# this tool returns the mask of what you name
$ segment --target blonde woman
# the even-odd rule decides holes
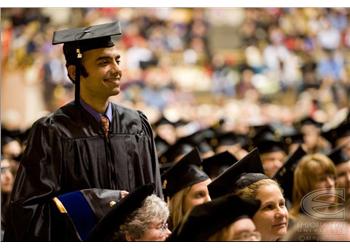
[[[258,232],[260,232],[262,241],[275,241],[279,240],[287,233],[288,223],[288,213],[282,191],[277,182],[262,174],[256,173],[251,173],[244,175],[237,181],[237,185],[243,188],[236,190],[236,195],[247,200],[260,200],[260,206],[258,210],[252,218]],[[244,182],[244,186],[240,185]]]
[[[204,204],[199,205],[195,207],[186,215],[184,219],[169,238],[168,241],[259,241],[261,237],[254,224],[251,218],[259,208],[259,202],[255,201],[241,199],[240,197],[230,194],[218,198]]]
[[[318,200],[323,200],[330,204],[335,203],[336,199],[335,192],[335,180],[336,172],[335,167],[332,161],[326,156],[317,152],[316,154],[307,155],[302,158],[298,164],[296,168],[294,173],[293,196],[292,207],[290,212],[291,216],[291,219],[295,219],[301,214],[305,213],[301,205],[304,198],[308,195],[312,195],[313,190],[319,194]],[[331,208],[326,206],[324,208],[325,211]]]
[[[175,228],[182,220],[185,214],[195,206],[207,202],[211,200],[207,187],[211,180],[206,173],[201,170],[201,159],[197,149],[194,149],[172,167],[162,175],[164,192],[165,196],[167,199],[170,212],[169,227],[171,229]]]
[[[233,193],[246,200],[250,201],[259,200],[261,205],[252,218],[257,230],[260,232],[262,241],[275,241],[280,239],[287,232],[288,222],[288,212],[285,203],[285,199],[277,182],[271,179],[263,173],[263,169],[258,150],[254,149],[249,154],[233,165],[213,181],[209,186],[210,195],[214,199],[229,193]]]

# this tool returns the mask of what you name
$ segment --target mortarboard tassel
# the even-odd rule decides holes
[[[76,71],[75,88],[75,104],[78,105],[80,104],[80,81],[81,69],[81,65],[82,55],[79,48],[76,49],[77,57]]]

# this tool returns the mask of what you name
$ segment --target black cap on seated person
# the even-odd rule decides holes
[[[300,144],[297,149],[292,153],[284,163],[283,165],[278,171],[273,178],[277,181],[283,190],[284,192],[284,197],[288,199],[290,201],[292,201],[293,186],[294,178],[294,172],[297,165],[301,158],[307,154],[304,150]]]
[[[64,43],[63,50],[66,60],[66,65],[76,65],[76,79],[71,80],[76,84],[75,97],[75,103],[79,105],[80,95],[80,74],[85,72],[82,71],[81,64],[82,53],[89,50],[101,48],[106,48],[114,46],[114,39],[121,35],[121,30],[120,25],[118,21],[114,22],[86,27],[80,28],[75,28],[57,31],[54,32],[53,37],[52,44],[54,45]]]
[[[343,123],[338,126],[326,132],[323,132],[322,135],[325,138],[335,147],[335,146],[339,146],[338,140],[342,138],[350,136],[350,123]]]
[[[86,241],[112,241],[115,233],[119,231],[120,226],[125,223],[129,216],[143,205],[145,199],[149,196],[153,194],[155,188],[154,184],[147,184],[137,188],[137,189],[130,193],[113,206],[111,210],[101,219],[93,229],[89,235]]]
[[[281,138],[284,143],[287,147],[291,145],[292,144],[303,144],[304,142],[304,138],[303,134],[295,129],[295,130],[288,134],[284,134]]]
[[[86,240],[91,231],[96,225],[101,218],[103,218],[121,198],[120,190],[97,189],[93,188],[91,189],[85,189],[62,194],[53,198],[52,202],[53,208],[52,212],[59,223],[66,223],[68,229],[65,236],[67,241],[82,241]]]
[[[313,118],[309,116],[307,116],[294,123],[294,126],[298,129],[300,130],[303,126],[308,125],[313,125],[314,127],[321,128],[323,124],[323,123],[317,121]]]
[[[194,207],[191,211],[175,229],[167,241],[206,241],[213,235],[241,218],[252,218],[260,206],[260,202],[256,200],[246,200],[235,195],[230,194],[218,198],[211,201]]]
[[[201,159],[198,151],[195,147],[194,149],[177,162],[172,167],[162,174],[162,179],[164,195],[171,198],[175,194],[179,191],[185,188],[206,180],[209,179],[208,175],[203,171],[201,170],[202,166]]]
[[[248,138],[247,136],[243,134],[239,134],[232,132],[225,132],[227,133],[222,133],[217,136],[218,144],[218,146],[229,146],[237,144],[239,144],[242,146],[244,146],[248,144]]]
[[[256,148],[250,152],[243,158],[234,164],[220,175],[211,182],[208,186],[210,196],[214,199],[227,194],[232,193],[237,189],[236,181],[243,175],[249,173],[258,173],[263,174],[264,172],[258,149]]]
[[[333,162],[336,167],[341,164],[346,162],[350,161],[350,157],[343,151],[345,145],[346,147],[346,144],[345,144],[333,150],[328,156]]]
[[[188,139],[184,137],[179,139],[174,143],[176,144],[171,145],[166,149],[164,153],[162,153],[159,157],[159,162],[162,164],[168,163],[176,161],[178,157],[182,156],[192,151],[193,147],[192,143],[188,141]]]
[[[261,154],[281,151],[285,152],[285,146],[281,139],[281,136],[269,125],[262,125],[264,126],[260,126],[253,138],[253,142],[256,147],[258,147],[260,155]]]
[[[207,173],[209,177],[213,179],[222,173],[228,168],[238,161],[238,159],[230,153],[228,151],[224,151],[224,152],[216,154],[213,156],[204,159],[202,163],[203,167],[203,170]]]

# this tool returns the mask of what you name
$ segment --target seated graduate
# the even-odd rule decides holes
[[[288,213],[283,195],[278,183],[267,176],[263,174],[263,169],[258,150],[254,149],[245,157],[236,163],[215,179],[213,181],[208,187],[210,195],[214,199],[226,194],[233,193],[247,200],[260,200],[260,207],[253,216],[252,219],[257,229],[261,234],[261,241],[274,241],[278,240],[287,233],[288,221]]]
[[[168,200],[168,204],[170,212],[169,225],[170,229],[175,228],[183,218],[185,214],[195,206],[207,202],[211,200],[207,186],[212,181],[205,172],[201,170],[202,164],[198,150],[195,148],[187,154],[170,168],[162,174],[163,188],[164,195]]]
[[[257,229],[261,234],[261,241],[275,241],[279,240],[287,233],[288,225],[288,212],[282,190],[277,182],[261,174],[249,173],[244,175],[237,181],[237,185],[244,183],[241,188],[236,194],[241,197],[249,200],[258,199],[261,203],[259,210],[252,217]]]
[[[350,201],[350,156],[346,154],[346,148],[350,145],[350,141],[345,144],[337,148],[330,154],[329,153],[329,158],[332,160],[335,165],[336,173],[336,186],[337,188],[341,188],[345,190],[345,201],[349,203]],[[340,198],[339,201],[341,202]]]
[[[169,237],[169,241],[259,241],[261,237],[254,224],[251,218],[259,208],[259,201],[250,201],[244,200],[237,196],[230,194],[218,198],[206,203],[194,207],[184,218],[184,219],[173,232],[173,234]]]
[[[335,187],[335,182],[336,170],[334,164],[329,157],[320,153],[305,155],[299,162],[294,172],[293,197],[292,207],[290,211],[291,219],[295,220],[302,214],[311,212],[307,209],[304,209],[308,206],[303,206],[307,200],[304,196],[312,195],[312,191],[319,196],[317,200],[325,202],[325,206],[319,208],[318,211],[322,213],[334,208],[336,202]],[[317,212],[314,209],[313,212]]]
[[[280,186],[283,190],[283,194],[285,198],[287,207],[290,210],[293,198],[293,188],[294,172],[298,163],[301,159],[302,157],[306,155],[306,153],[304,150],[302,145],[298,144],[297,143],[297,148],[289,155],[287,160],[285,161],[283,165],[276,174],[273,178],[273,179],[277,181]]]
[[[167,226],[167,220],[169,215],[169,211],[164,201],[154,194],[154,184],[147,184],[135,190],[113,206],[111,210],[103,217],[91,231],[86,241],[164,241],[171,233]]]
[[[269,125],[263,125],[256,128],[256,134],[252,139],[257,148],[258,148],[264,170],[264,174],[271,178],[276,174],[283,165],[286,157],[286,150],[285,146],[280,137],[273,127]]]

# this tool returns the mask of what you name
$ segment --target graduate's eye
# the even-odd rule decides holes
[[[194,194],[194,198],[198,199],[206,196],[205,192],[197,192]]]
[[[108,60],[106,59],[102,59],[104,60],[100,60],[98,63],[98,65],[103,66],[108,64]]]
[[[268,204],[264,206],[263,209],[264,210],[273,210],[274,209],[274,205],[272,204]]]
[[[281,201],[279,205],[281,207],[285,207],[285,201]]]

